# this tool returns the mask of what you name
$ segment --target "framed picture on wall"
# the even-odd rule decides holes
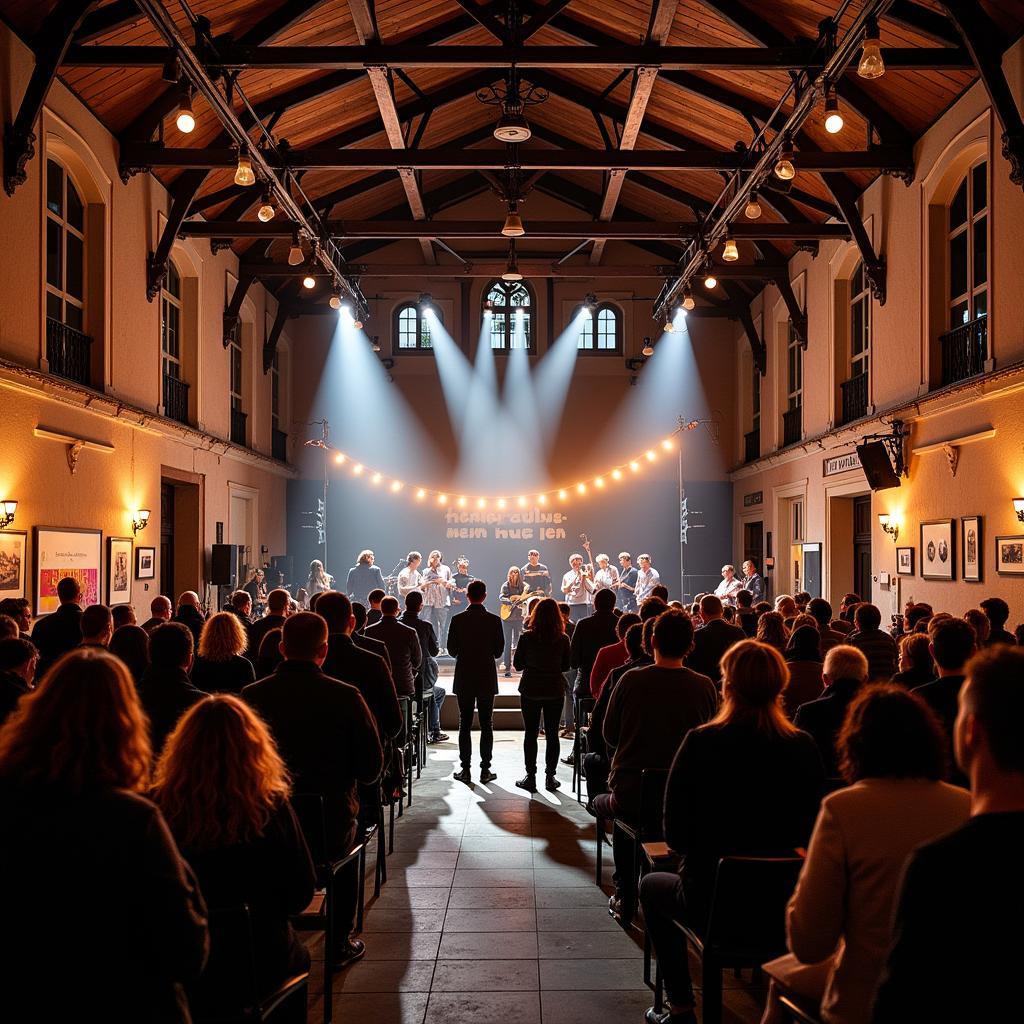
[[[920,574],[923,579],[946,581],[955,580],[955,548],[954,519],[944,519],[920,523],[920,546],[921,556]]]
[[[961,517],[961,523],[962,580],[966,582],[981,582],[983,567],[982,528],[982,517],[978,516]]]
[[[58,608],[57,585],[65,577],[77,578],[82,591],[82,606],[101,602],[102,534],[100,530],[38,526],[33,528],[34,546],[33,557],[35,588],[35,615],[49,614]]]
[[[111,606],[131,603],[131,577],[133,540],[129,538],[107,537],[107,604]]]
[[[149,580],[155,578],[155,547],[138,547],[136,550],[136,562],[135,571],[136,579],[141,580]]]
[[[914,576],[914,558],[915,550],[912,546],[896,548],[896,571],[899,576]]]
[[[11,598],[21,598],[25,596],[26,578],[26,555],[27,533],[20,531],[2,531],[0,535],[0,600]]]
[[[1001,575],[1024,576],[1024,535],[1015,535],[1013,536],[997,536],[995,540],[996,546],[996,572]]]

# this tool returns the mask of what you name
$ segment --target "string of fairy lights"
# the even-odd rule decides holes
[[[326,457],[333,460],[334,464],[347,470],[353,478],[363,479],[371,486],[395,495],[408,494],[417,502],[434,504],[438,506],[481,511],[492,510],[524,509],[532,506],[545,507],[555,501],[563,503],[599,494],[639,475],[648,467],[678,448],[677,435],[694,429],[704,421],[696,419],[680,423],[674,431],[631,459],[609,468],[603,473],[578,480],[573,484],[514,495],[486,495],[462,493],[457,490],[444,491],[408,482],[368,466],[351,455],[319,440],[307,441],[307,445],[322,449]]]

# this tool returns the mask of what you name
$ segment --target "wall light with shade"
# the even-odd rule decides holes
[[[1018,521],[1024,523],[1024,498],[1018,497],[1013,499],[1013,507],[1017,517]]]
[[[8,527],[14,523],[18,503],[17,500],[5,499],[0,502],[0,529]]]
[[[152,512],[148,509],[139,509],[135,512],[132,523],[133,534],[136,535],[147,527]]]
[[[891,536],[894,543],[897,541],[899,534],[899,526],[888,513],[879,513],[878,518],[879,524],[885,533]]]

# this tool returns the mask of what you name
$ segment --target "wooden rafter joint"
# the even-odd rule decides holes
[[[4,136],[4,158],[3,162],[4,188],[7,195],[12,196],[17,188],[27,182],[27,165],[35,154],[36,135],[31,129],[22,131],[10,124],[5,127]]]
[[[1004,131],[1001,136],[1002,155],[1010,165],[1010,179],[1012,183],[1020,187],[1024,187],[1024,134],[1016,132]]]
[[[153,170],[151,166],[136,164],[128,164],[119,162],[118,171],[122,184],[127,185],[131,179],[138,174],[149,173]]]
[[[865,272],[868,278],[872,297],[881,305],[885,305],[887,294],[887,267],[885,255],[879,255],[873,260],[865,261]]]
[[[147,285],[146,290],[147,300],[151,302],[159,295],[165,281],[167,272],[167,261],[158,258],[156,253],[150,252],[147,256],[146,264],[147,272]]]

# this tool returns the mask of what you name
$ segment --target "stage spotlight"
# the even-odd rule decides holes
[[[705,272],[704,284],[707,289],[713,289],[717,287],[718,281],[710,265]]]
[[[423,488],[419,488],[416,493],[417,500],[423,500],[427,494]]]
[[[857,75],[865,79],[875,79],[883,76],[886,70],[880,48],[879,31],[877,20],[871,17],[867,22],[862,54],[857,69]]]
[[[332,291],[329,301],[330,307],[335,310],[340,310],[342,307],[341,293],[339,288],[335,287]]]
[[[796,171],[793,161],[794,154],[791,139],[788,132],[784,136],[783,144],[774,170],[775,176],[784,181],[789,181],[795,179]]]
[[[368,315],[357,310],[353,322],[353,327],[357,330],[362,330],[364,327],[364,320],[368,318]]]
[[[234,176],[234,183],[238,185],[247,187],[255,184],[256,180],[249,155],[248,147],[243,145],[239,150],[237,164]]]
[[[274,219],[276,212],[272,195],[269,189],[264,189],[261,205],[258,210],[257,215],[259,221],[263,223],[267,223]]]
[[[682,303],[682,307],[685,311],[689,311],[695,309],[695,302],[689,284],[684,289],[684,297]]]
[[[588,293],[584,296],[583,307],[592,317],[597,309],[598,304],[596,297],[593,293]]]
[[[297,266],[302,264],[304,260],[304,255],[300,243],[297,231],[292,234],[292,242],[288,254],[287,261],[289,266]]]
[[[316,284],[316,281],[314,277],[311,273],[308,273],[303,277],[302,284],[305,289],[310,290],[314,288]]]
[[[476,503],[476,507],[481,510],[484,510],[486,507],[486,500],[482,498],[479,498]]]
[[[642,355],[646,357],[654,356],[654,347],[650,337],[644,337],[644,343],[642,349]],[[671,326],[671,319],[666,320],[666,330],[669,330]]]
[[[418,304],[422,313],[425,314],[432,312],[432,296],[428,293],[421,293],[418,300]]]
[[[178,130],[184,134],[190,134],[196,128],[196,121],[193,108],[191,87],[183,83],[181,87],[181,98],[179,102],[176,124]]]
[[[666,316],[665,322],[663,328],[664,332],[671,333],[675,330],[674,324],[671,312],[669,312]]]
[[[722,255],[722,259],[726,262],[733,262],[738,261],[739,257],[738,247],[735,240],[732,236],[731,232],[728,232],[725,239]]]
[[[517,499],[517,503],[518,507],[522,508],[526,506],[527,502],[525,496],[519,496]]]
[[[340,311],[343,315],[351,317],[352,313],[352,308],[351,304],[347,302],[342,302],[339,307]]]
[[[755,220],[760,218],[762,214],[762,210],[756,190],[751,192],[745,209],[744,214],[747,219]]]
[[[459,496],[457,503],[459,507],[465,507],[467,499],[463,496]]]
[[[547,494],[541,494],[536,499],[537,503],[542,506],[546,506],[548,502]]]

